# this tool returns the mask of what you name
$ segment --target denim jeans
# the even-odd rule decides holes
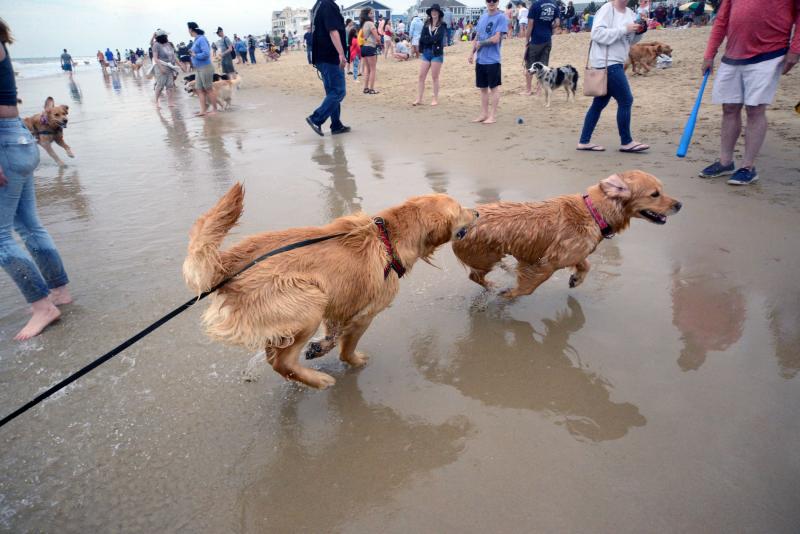
[[[34,138],[19,118],[0,119],[0,165],[9,183],[0,188],[0,264],[14,281],[29,303],[40,300],[49,294],[49,289],[66,285],[68,281],[60,256],[49,234],[41,224],[37,216],[33,172],[39,162],[39,148]],[[12,235],[12,227],[19,235],[31,256],[26,254]]]
[[[307,48],[306,53],[307,51],[307,60],[309,64],[313,64],[312,61],[312,50],[311,48]]]
[[[360,62],[360,58],[358,56],[354,56],[352,60],[352,68],[354,80],[357,81],[358,79],[358,71]]]
[[[617,115],[617,124],[622,145],[626,145],[632,142],[630,129],[631,113],[633,98],[622,64],[608,65],[607,71],[607,95],[600,97],[595,97],[585,117],[583,128],[580,139],[580,143],[585,144],[589,143],[602,111],[613,97],[617,102],[618,106]]]
[[[344,71],[338,64],[321,63],[316,66],[322,78],[326,95],[321,105],[315,110],[311,116],[312,122],[321,126],[329,117],[331,120],[331,129],[337,129],[343,126],[340,120],[340,104],[346,96],[345,76]]]
[[[256,64],[255,47],[249,47],[248,50],[249,51],[250,61],[252,64]]]

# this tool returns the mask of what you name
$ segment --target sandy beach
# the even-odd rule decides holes
[[[613,102],[603,115],[594,140],[610,148],[605,154],[574,151],[589,98],[567,103],[558,92],[549,111],[540,97],[522,97],[521,40],[504,44],[504,92],[496,125],[470,124],[480,105],[464,43],[447,49],[439,107],[412,107],[418,62],[379,61],[377,95],[367,96],[350,80],[342,118],[354,130],[347,135],[319,138],[302,121],[321,101],[322,86],[300,50],[274,63],[242,67],[243,83],[229,112],[196,119],[197,101],[181,93],[176,109],[154,109],[151,81],[122,74],[104,78],[95,67],[77,69],[74,86],[61,77],[19,81],[23,115],[34,114],[48,95],[70,105],[69,142],[77,156],[62,170],[44,153],[36,175],[39,212],[63,255],[75,300],[42,335],[20,344],[11,339],[27,320],[26,305],[8,276],[0,277],[0,409],[5,414],[191,297],[180,276],[190,225],[237,180],[247,188],[244,217],[227,242],[267,229],[320,224],[358,209],[373,213],[412,195],[444,191],[468,206],[498,200],[535,200],[579,191],[618,170],[639,168],[655,174],[685,207],[663,227],[636,220],[628,231],[598,246],[586,283],[571,291],[567,272],[558,272],[531,296],[509,303],[471,283],[447,245],[436,254],[434,266],[419,264],[402,282],[397,300],[376,319],[359,346],[373,357],[364,370],[350,370],[333,354],[310,363],[338,381],[329,391],[309,391],[266,370],[259,382],[245,383],[242,374],[254,353],[210,341],[201,330],[202,303],[0,431],[0,531],[228,532],[795,532],[798,524],[800,365],[800,240],[795,229],[800,221],[800,117],[791,109],[800,98],[797,69],[783,78],[758,166],[761,181],[746,189],[697,178],[697,171],[716,158],[720,111],[710,104],[710,86],[688,157],[673,156],[700,81],[699,67],[708,29],[650,32],[645,39],[665,41],[674,48],[673,68],[634,78],[633,136],[653,146],[647,154],[618,154]],[[555,35],[551,63],[583,67],[588,35]],[[502,269],[490,276],[502,287],[514,281],[512,272]]]

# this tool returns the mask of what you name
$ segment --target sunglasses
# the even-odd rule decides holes
[[[495,4],[499,2],[499,0],[486,0],[486,3],[489,4]]]

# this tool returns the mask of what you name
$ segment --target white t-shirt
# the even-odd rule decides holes
[[[616,12],[611,1],[601,7],[595,14],[593,21],[591,34],[592,44],[590,55],[590,66],[594,68],[605,68],[605,60],[606,50],[608,50],[608,65],[618,64],[624,64],[628,57],[631,44],[638,42],[644,36],[627,32],[626,25],[635,22],[635,15],[631,9],[626,8],[624,13]]]
[[[518,20],[520,24],[527,24],[528,10],[527,8],[523,7],[519,10],[518,16]]]

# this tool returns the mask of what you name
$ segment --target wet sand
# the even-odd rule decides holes
[[[375,211],[413,194],[444,191],[468,205],[500,199],[538,199],[579,190],[616,170],[638,167],[655,173],[686,207],[663,227],[636,220],[627,232],[599,246],[585,284],[569,291],[567,273],[559,272],[533,295],[508,304],[470,282],[446,246],[436,256],[437,269],[421,263],[403,281],[395,304],[377,318],[359,346],[373,357],[365,370],[348,370],[333,354],[312,364],[336,376],[337,384],[325,392],[306,390],[267,371],[258,383],[243,383],[242,374],[252,353],[208,341],[200,327],[201,304],[0,432],[0,529],[11,531],[398,532],[793,532],[798,523],[800,363],[800,245],[795,229],[800,221],[800,161],[785,135],[771,133],[759,163],[762,182],[744,190],[694,178],[698,167],[714,158],[715,121],[701,121],[688,159],[673,157],[683,115],[651,121],[651,154],[579,154],[572,149],[580,127],[557,100],[548,116],[531,107],[521,127],[506,108],[492,128],[465,122],[474,110],[456,106],[403,113],[356,93],[347,96],[343,117],[355,130],[346,136],[317,138],[301,120],[321,98],[279,86],[259,87],[254,70],[235,98],[235,110],[207,120],[192,118],[197,102],[181,95],[177,112],[155,113],[147,83],[124,76],[104,82],[98,72],[78,72],[81,103],[73,101],[64,78],[20,83],[26,112],[33,113],[49,93],[72,106],[67,138],[77,156],[63,172],[44,154],[36,175],[41,216],[64,256],[76,301],[45,334],[22,344],[10,340],[27,319],[24,303],[7,276],[0,279],[0,405],[4,414],[189,298],[180,276],[189,226],[236,180],[246,181],[246,212],[232,239],[266,229],[320,223],[353,210]],[[598,141],[614,147],[613,103],[598,130]],[[502,285],[514,280],[508,271],[491,276]],[[546,130],[532,118],[549,116]],[[694,95],[665,96],[692,102]]]

